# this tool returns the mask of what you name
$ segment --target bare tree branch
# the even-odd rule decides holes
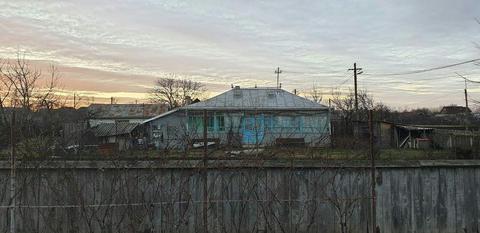
[[[195,98],[199,98],[205,89],[202,83],[190,80],[184,79],[175,74],[169,74],[155,81],[155,85],[150,94],[150,98],[152,102],[157,102],[164,103],[169,105],[169,109],[173,109],[179,107],[189,104],[190,101]]]

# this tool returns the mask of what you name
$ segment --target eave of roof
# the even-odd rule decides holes
[[[103,123],[96,126],[92,129],[95,136],[98,137],[103,137],[120,135],[129,134],[140,124],[136,123]]]
[[[154,117],[148,119],[142,122],[141,124],[144,124],[155,120],[169,115],[174,113],[180,110],[179,108],[172,110],[161,114]]]
[[[434,130],[433,128],[421,127],[410,125],[396,125],[396,127],[402,128],[408,130]]]
[[[191,111],[196,111],[207,110],[214,111],[212,110],[221,111],[327,111],[330,109],[321,107],[322,108],[304,108],[306,107],[300,108],[302,107],[294,108],[285,108],[279,107],[275,108],[263,107],[252,108],[246,107],[241,108],[237,107],[201,107],[191,108],[183,107],[180,109]]]

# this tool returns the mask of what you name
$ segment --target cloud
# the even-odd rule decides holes
[[[310,88],[314,83],[326,89],[336,88],[342,83],[342,88],[352,87],[347,70],[356,61],[366,73],[375,74],[400,72],[453,63],[479,57],[479,50],[474,48],[472,42],[480,41],[480,26],[474,20],[480,10],[480,5],[473,0],[451,1],[419,1],[411,0],[399,2],[371,0],[367,1],[258,1],[254,2],[210,0],[204,1],[153,1],[143,0],[110,2],[105,0],[87,1],[0,1],[0,28],[3,32],[0,38],[0,57],[12,58],[18,50],[26,51],[29,60],[53,61],[67,69],[68,80],[65,85],[70,89],[110,93],[140,93],[157,78],[166,73],[174,72],[208,84],[213,93],[228,89],[231,84],[246,86],[275,85],[274,69],[279,65],[283,71],[281,81],[288,90]],[[480,74],[477,66],[463,66],[456,68],[412,76],[390,77],[377,76],[373,78],[365,75],[359,77],[359,86],[370,91],[384,103],[399,106],[410,104],[426,96],[442,96],[462,91],[462,81],[449,77],[455,71]],[[427,105],[437,105],[449,100],[439,99]],[[477,94],[478,90],[472,90],[472,95]]]

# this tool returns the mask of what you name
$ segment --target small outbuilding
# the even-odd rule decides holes
[[[111,145],[115,145],[115,150],[122,151],[130,149],[137,143],[135,138],[134,131],[139,124],[137,123],[102,123],[92,128],[94,136],[98,138],[100,145],[110,144]]]

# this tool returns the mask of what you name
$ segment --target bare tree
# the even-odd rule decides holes
[[[349,92],[344,96],[339,92],[332,91],[332,95],[333,97],[332,101],[333,107],[337,110],[339,115],[349,121],[353,120],[353,118],[355,111],[355,95],[353,91],[349,89]],[[366,116],[366,111],[374,108],[375,104],[373,97],[365,90],[360,90],[357,95],[358,101],[358,108],[359,116],[362,117]]]
[[[25,56],[19,53],[13,62],[5,62],[0,67],[0,79],[1,83],[0,90],[0,107],[6,106],[7,100],[9,98],[11,106],[19,106],[26,110],[33,110],[41,108],[51,109],[59,106],[61,102],[59,97],[54,93],[58,87],[59,77],[57,68],[53,65],[50,66],[49,74],[44,86],[40,84],[40,82],[42,75],[42,71],[33,67],[25,60]]]
[[[17,59],[3,62],[0,66],[0,113],[2,121],[0,125],[2,131],[4,130],[8,131],[10,126],[10,118],[6,107],[13,107],[8,111],[15,111],[22,114],[17,114],[16,121],[16,137],[19,143],[19,152],[24,151],[29,155],[39,154],[45,154],[46,148],[52,148],[52,144],[58,136],[61,126],[62,118],[51,110],[61,107],[63,103],[61,97],[56,93],[58,90],[60,77],[55,66],[52,65],[46,75],[42,75],[42,71],[29,64],[25,58],[25,54],[17,53]],[[0,137],[0,144],[6,144],[6,139]]]
[[[155,85],[151,92],[151,97],[150,99],[154,102],[159,102],[163,103],[168,104],[170,109],[172,109],[186,105],[190,100],[195,98],[199,98],[205,89],[202,83],[182,78],[176,74],[171,73],[155,81]]]
[[[320,87],[314,84],[311,91],[305,94],[304,97],[313,101],[317,103],[321,103],[323,99],[323,94],[324,94]]]
[[[4,126],[8,124],[8,118],[5,109],[8,104],[7,101],[9,96],[10,96],[12,88],[12,83],[8,82],[7,78],[0,74],[0,127],[6,127]],[[5,65],[5,62],[1,61],[0,62],[0,71],[2,70],[4,65]]]
[[[13,92],[10,98],[13,102],[18,103],[22,108],[27,109],[32,109],[34,105],[34,94],[38,86],[37,82],[41,75],[41,71],[30,67],[26,61],[24,56],[17,54],[17,59],[13,62],[8,62],[3,66],[0,72],[4,79],[7,84],[12,86]],[[13,97],[17,97],[19,99],[12,99]]]
[[[364,137],[359,136],[363,131],[361,130],[361,126],[366,124],[368,110],[374,108],[375,104],[373,98],[364,90],[360,90],[358,93],[358,111],[355,107],[355,93],[351,90],[345,94],[338,92],[332,91],[332,97],[331,102],[334,109],[333,114],[332,127],[334,132],[333,135],[333,142],[336,147],[358,148],[364,148],[367,142]]]
[[[61,103],[62,103],[59,96],[55,94],[55,91],[58,86],[58,84],[60,77],[58,74],[58,72],[57,68],[53,65],[51,65],[50,68],[50,74],[46,84],[45,88],[41,91],[35,96],[37,100],[37,108],[41,108],[49,110],[60,107]]]
[[[0,75],[0,109],[3,109],[7,104],[7,99],[10,95],[10,93],[12,89],[12,83],[7,80],[7,78],[2,75]],[[5,64],[4,62],[0,62],[0,71],[2,71]]]

